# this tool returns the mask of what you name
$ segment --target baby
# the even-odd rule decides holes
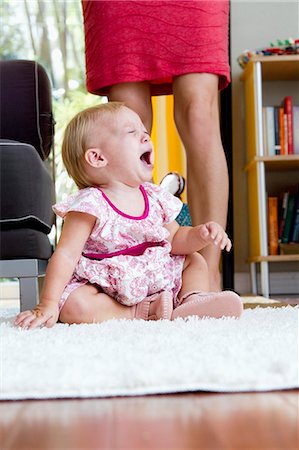
[[[215,317],[230,316],[239,317],[242,311],[242,303],[238,295],[231,291],[209,292],[208,269],[204,258],[197,252],[208,245],[214,245],[228,252],[231,248],[230,240],[221,225],[211,221],[195,227],[180,227],[175,220],[182,206],[181,201],[162,188],[151,183],[154,159],[153,146],[149,135],[137,114],[122,103],[111,102],[87,109],[76,115],[66,128],[62,149],[63,163],[80,190],[63,202],[53,206],[55,213],[65,219],[59,243],[49,262],[39,304],[33,310],[22,312],[16,317],[15,324],[22,327],[33,328],[40,326],[52,327],[58,320],[67,323],[86,323],[101,322],[112,318],[171,319],[193,315]]]

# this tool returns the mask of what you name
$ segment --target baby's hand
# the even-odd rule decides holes
[[[53,326],[57,321],[59,316],[59,311],[58,304],[55,303],[47,304],[46,305],[40,304],[36,306],[33,310],[29,310],[19,313],[16,318],[14,322],[16,326],[20,326],[21,328],[32,329],[43,326],[45,326],[49,328]]]
[[[221,250],[225,249],[227,251],[231,251],[232,244],[230,240],[222,226],[215,222],[211,221],[196,227],[197,228],[201,238],[208,243],[213,243],[221,248]]]

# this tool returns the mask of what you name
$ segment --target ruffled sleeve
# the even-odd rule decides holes
[[[56,204],[52,206],[54,213],[60,217],[65,218],[66,214],[71,211],[84,212],[92,215],[99,219],[99,218],[103,219],[105,215],[106,206],[101,193],[98,189],[94,188],[87,188],[80,190],[75,194],[69,196],[66,200]]]
[[[152,183],[145,183],[143,186],[148,194],[150,196],[156,201],[161,210],[164,224],[167,224],[171,222],[176,219],[179,214],[181,210],[183,205],[182,201],[178,198],[174,196],[165,189],[159,186]]]

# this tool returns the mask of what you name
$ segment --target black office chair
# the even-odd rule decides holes
[[[45,274],[46,265],[53,251],[48,236],[54,223],[54,216],[51,207],[55,200],[54,180],[47,160],[53,147],[54,123],[52,112],[51,87],[49,79],[43,67],[34,61],[18,60],[0,61],[1,124],[0,129],[0,278],[18,278],[20,289],[20,311],[33,308],[39,300],[39,286],[38,279]]]

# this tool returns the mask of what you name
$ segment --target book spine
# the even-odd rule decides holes
[[[276,197],[268,197],[268,249],[269,255],[277,255],[278,253],[278,198]]]
[[[282,233],[281,242],[284,243],[288,243],[290,239],[290,233],[292,225],[294,212],[295,206],[295,196],[290,194],[288,198],[287,210],[286,217]]]
[[[292,97],[287,95],[284,99],[284,108],[287,118],[287,126],[288,146],[288,154],[294,154],[293,130],[293,114]]]
[[[287,120],[287,116],[284,112],[284,154],[288,155],[288,137]]]
[[[275,149],[275,155],[280,155],[281,151],[280,140],[280,126],[279,111],[279,107],[275,106],[274,109],[274,131]]]
[[[268,154],[270,156],[274,156],[275,154],[275,139],[274,118],[274,107],[270,106],[269,106],[267,107],[266,108],[266,112],[267,132]]]
[[[279,241],[281,241],[282,235],[286,217],[289,192],[284,192],[282,198],[281,206],[280,210],[279,227],[279,231],[278,235]]]
[[[299,241],[299,192],[298,192],[295,199],[295,205],[294,210],[293,223],[291,229],[290,238],[290,242],[294,243],[298,243]]]
[[[280,139],[280,154],[285,154],[285,150],[284,131],[284,109],[285,108],[281,107],[279,109],[279,121]]]
[[[293,109],[293,123],[294,141],[294,154],[299,154],[299,106],[294,106]]]
[[[266,107],[263,107],[262,109],[263,127],[263,155],[266,156],[268,155],[268,150],[267,133],[267,111]]]

